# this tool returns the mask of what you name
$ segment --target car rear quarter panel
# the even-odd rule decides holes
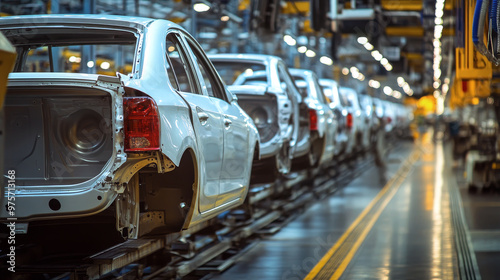
[[[191,147],[197,155],[196,145],[192,123],[190,110],[187,104],[178,93],[175,92],[168,79],[167,72],[167,62],[165,50],[165,46],[166,36],[169,30],[178,28],[176,25],[165,21],[154,21],[148,27],[144,32],[144,38],[140,55],[138,57],[141,61],[141,66],[140,79],[134,79],[125,84],[126,87],[134,89],[144,93],[153,98],[157,102],[161,120],[161,150],[177,167],[185,150]]]

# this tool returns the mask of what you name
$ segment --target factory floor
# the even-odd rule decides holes
[[[384,157],[385,167],[372,165],[359,176],[344,186],[339,186],[335,193],[317,203],[274,235],[264,237],[229,269],[212,279],[438,279],[500,279],[500,191],[493,189],[468,190],[463,178],[463,164],[453,160],[451,142],[434,141],[430,131],[414,141],[402,141]]]

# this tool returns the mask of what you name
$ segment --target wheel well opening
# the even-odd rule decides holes
[[[187,149],[182,156],[179,166],[170,172],[161,174],[157,172],[157,168],[148,168],[141,170],[139,179],[140,189],[141,227],[148,227],[149,231],[165,233],[166,232],[175,232],[181,230],[189,213],[190,208],[194,207],[193,186],[196,180],[195,163],[193,153]],[[149,225],[143,225],[143,221],[149,222]],[[154,217],[153,221],[148,217]]]

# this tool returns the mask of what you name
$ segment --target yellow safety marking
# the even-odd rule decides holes
[[[397,191],[411,169],[408,166],[414,163],[419,157],[421,151],[415,150],[409,157],[409,158],[383,188],[377,195],[349,227],[347,230],[329,250],[318,263],[309,273],[304,279],[307,280],[314,279],[325,266],[332,257],[338,250],[361,222],[373,209],[374,206],[381,201],[380,205],[352,246],[347,254],[330,279],[338,279],[343,273],[354,256],[356,252],[385,208]]]

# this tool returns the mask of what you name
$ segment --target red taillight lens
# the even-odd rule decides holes
[[[351,129],[353,125],[353,117],[351,113],[348,113],[346,120],[346,125],[348,129]]]
[[[318,119],[317,115],[316,110],[309,110],[310,129],[312,131],[317,131],[318,129]]]
[[[124,99],[124,120],[125,142],[125,152],[144,151],[159,150],[160,148],[159,140],[160,136],[160,121],[157,106],[153,99],[146,97],[128,97]]]

